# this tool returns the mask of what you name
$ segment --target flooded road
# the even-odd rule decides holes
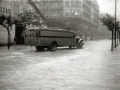
[[[68,49],[68,47],[60,48],[56,49],[58,50],[54,52],[47,51],[47,50],[39,52],[35,50],[35,47],[23,46],[12,46],[9,51],[8,49],[7,51],[7,47],[0,47],[0,90],[120,90],[120,45],[112,52],[110,49],[111,41],[107,40],[102,40],[104,41],[89,41],[85,42],[83,49]]]

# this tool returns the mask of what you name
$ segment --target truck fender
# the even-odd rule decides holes
[[[79,39],[79,43],[83,43],[81,44],[84,45],[84,40],[83,39]]]
[[[82,39],[79,39],[77,43],[77,48],[82,48],[84,44]]]

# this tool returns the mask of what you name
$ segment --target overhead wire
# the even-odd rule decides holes
[[[112,2],[108,2],[100,4],[98,5],[101,5],[111,3],[116,1],[110,1]]]
[[[99,4],[99,6],[105,4],[112,3],[116,1],[111,1],[109,2],[107,2]],[[117,1],[118,3],[120,0]]]

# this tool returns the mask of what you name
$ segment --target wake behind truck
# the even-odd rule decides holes
[[[79,39],[81,38],[75,37],[75,33],[74,32],[60,29],[56,29],[44,28],[30,28],[26,30],[25,35],[25,45],[34,46],[35,46],[37,50],[44,50],[44,48],[46,48],[51,51],[54,51],[58,48],[56,47],[69,46],[69,48],[75,47],[79,48],[83,48],[82,47],[84,43],[83,40]]]

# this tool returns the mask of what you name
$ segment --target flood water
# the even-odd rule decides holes
[[[100,41],[86,41],[84,46],[83,49],[68,49],[68,47],[60,48],[59,48],[54,52],[46,51],[48,50],[42,51],[37,51],[36,52],[35,47],[26,46],[22,45],[18,45],[11,46],[10,50],[7,50],[7,47],[0,47],[0,90],[120,90],[120,46],[116,47],[114,51],[110,51],[111,47],[111,41],[109,40],[104,40]]]

